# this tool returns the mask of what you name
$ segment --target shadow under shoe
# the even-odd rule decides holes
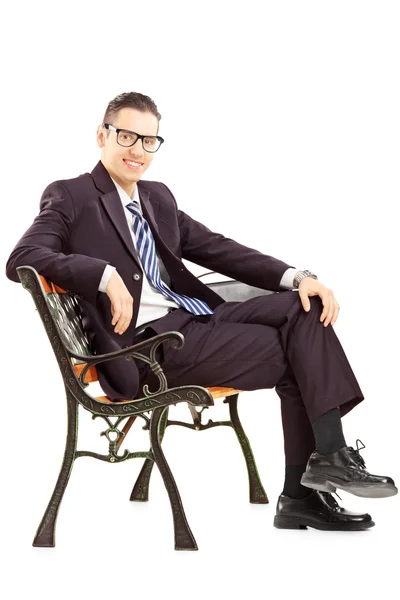
[[[309,527],[322,530],[343,531],[358,531],[367,529],[375,525],[368,513],[360,514],[348,511],[340,506],[330,493],[313,490],[309,495],[301,499],[293,499],[287,496],[281,495],[278,500],[276,514],[274,520],[274,526],[283,529],[306,529]]]
[[[301,479],[301,485],[318,490],[328,492],[335,492],[337,488],[361,497],[376,498],[389,497],[395,495],[398,491],[391,477],[374,475],[367,471],[364,459],[360,455],[359,450],[365,448],[364,443],[359,449],[358,442],[362,444],[361,440],[357,440],[357,449],[345,446],[336,452],[328,455],[322,455],[317,452],[312,453],[307,464],[306,470]]]

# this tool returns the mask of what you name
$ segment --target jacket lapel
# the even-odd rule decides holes
[[[153,234],[155,238],[160,235],[159,227],[156,221],[156,217],[158,212],[159,203],[158,201],[150,202],[150,194],[149,190],[145,189],[140,186],[140,182],[138,182],[138,186],[141,206],[142,207],[143,215],[148,222]]]
[[[139,267],[140,265],[139,259],[133,243],[132,238],[118,192],[115,188],[114,191],[100,196],[100,199],[112,223],[116,229],[127,249]]]
[[[135,248],[118,192],[113,182],[101,161],[99,161],[91,173],[96,186],[102,194],[100,196],[100,200],[113,225],[116,229],[127,249],[136,263],[140,266],[140,262]],[[158,226],[156,222],[156,215],[158,211],[158,202],[154,203],[154,208],[150,198],[150,194],[149,190],[141,188],[141,183],[139,180],[138,185],[140,200],[144,216],[148,221],[155,238],[159,238],[159,233]]]
[[[185,268],[181,260],[175,256],[161,236],[159,230],[159,226],[156,221],[159,209],[159,201],[152,197],[144,182],[138,181],[138,187],[141,204],[144,216],[147,220],[153,233],[157,249],[169,275],[172,280],[172,289],[178,293],[189,295],[202,299],[208,303],[212,309],[223,301],[221,297],[206,286]],[[94,182],[99,192],[100,200],[110,220],[133,259],[140,266],[140,262],[134,246],[120,198],[113,182],[100,160],[91,173]]]

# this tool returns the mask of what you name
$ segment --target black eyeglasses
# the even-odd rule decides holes
[[[110,124],[104,122],[103,125],[106,129],[117,132],[117,143],[122,146],[127,147],[131,147],[136,143],[138,139],[141,139],[143,148],[147,152],[152,153],[156,152],[164,141],[163,137],[157,136],[144,136],[128,130],[116,128]]]

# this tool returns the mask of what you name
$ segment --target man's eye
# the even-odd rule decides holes
[[[145,138],[145,143],[150,145],[154,145],[156,140],[153,138]]]

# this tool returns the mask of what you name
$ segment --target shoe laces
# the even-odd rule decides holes
[[[339,510],[340,508],[339,504],[330,492],[326,492],[320,491],[322,492],[319,492],[325,499],[327,503],[328,504],[335,510]],[[340,496],[335,492],[334,492],[337,497],[341,500],[342,500]]]
[[[354,461],[362,468],[366,468],[366,464],[363,458],[360,454],[360,450],[364,449],[366,447],[361,440],[357,439],[356,442],[356,448],[355,450],[352,446],[348,448],[350,454]],[[363,446],[359,447],[359,441],[361,445]]]

